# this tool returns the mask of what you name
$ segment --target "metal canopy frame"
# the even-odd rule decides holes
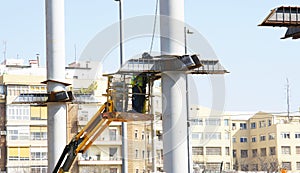
[[[132,75],[144,73],[151,74],[159,78],[161,77],[162,72],[167,71],[184,71],[188,74],[223,74],[230,73],[220,64],[219,60],[213,59],[201,59],[199,55],[192,55],[165,55],[157,56],[149,58],[141,58],[131,59],[126,62],[116,73],[106,74],[104,75],[106,76],[119,74],[128,75]],[[189,59],[187,61],[183,61],[181,58],[187,56],[193,57],[193,61],[196,58],[197,63],[190,62]]]
[[[287,27],[288,29],[285,34],[286,35],[280,39],[284,39],[292,37],[290,38],[295,39],[296,39],[300,38],[300,7],[282,6],[271,10],[270,14],[267,16],[259,26],[264,26],[283,27]]]

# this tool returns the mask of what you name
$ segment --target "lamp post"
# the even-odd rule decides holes
[[[191,166],[193,165],[191,160],[192,152],[191,154],[192,150],[191,147],[190,143],[191,145],[190,134],[189,136],[190,132],[190,125],[189,108],[189,93],[188,84],[189,78],[188,80],[188,76],[187,74],[186,87],[186,100],[187,104],[186,102],[187,108],[187,137],[188,153],[188,165],[189,173],[192,172],[193,167]],[[185,54],[187,54],[187,34],[193,34],[193,32],[186,28],[188,27],[184,26],[184,44]]]
[[[193,34],[193,32],[188,29],[187,28],[185,25],[184,30],[184,44],[185,50],[185,54],[187,54],[187,34]]]
[[[123,42],[122,44],[123,40],[123,36],[122,21],[122,0],[115,0],[113,1],[119,2],[119,30],[120,42],[120,46],[119,44],[120,48],[120,67],[122,66],[123,62]]]
[[[127,138],[127,124],[124,122],[123,121],[121,125],[122,127],[122,173],[127,173],[128,171],[128,165],[127,161],[128,155]],[[122,67],[123,61],[123,37],[122,20],[122,0],[115,0],[113,1],[119,2],[119,27],[120,45],[119,43],[120,49],[120,68]]]

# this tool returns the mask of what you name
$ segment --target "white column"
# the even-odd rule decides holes
[[[166,72],[163,72],[162,76],[163,110],[163,141],[164,163],[164,171],[168,173],[178,173],[189,172],[188,167],[188,154],[187,131],[187,126],[186,83],[187,77],[184,72],[174,71],[170,71]],[[184,0],[162,0],[160,3],[160,26],[161,42],[160,40],[161,48],[161,54],[182,55],[184,54]]]
[[[48,94],[52,91],[60,91],[65,90],[65,85],[59,82],[65,82],[65,47],[64,8],[64,0],[45,0],[46,16],[46,48],[47,70],[47,76],[48,84],[47,82]],[[66,136],[66,123],[66,104],[62,102],[52,102],[47,104],[48,112],[48,172],[52,172],[65,146],[67,141]]]

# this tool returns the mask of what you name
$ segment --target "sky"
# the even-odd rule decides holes
[[[298,81],[300,61],[298,50],[300,45],[299,40],[288,39],[284,40],[279,39],[285,34],[286,28],[257,27],[269,13],[271,9],[284,5],[289,6],[295,6],[300,5],[297,0],[273,0],[263,1],[259,0],[243,1],[234,0],[226,1],[212,0],[208,1],[198,0],[185,0],[185,21],[193,30],[197,30],[210,44],[221,63],[231,73],[224,75],[225,89],[225,97],[224,110],[229,111],[254,111],[287,112],[287,77],[289,81],[291,111],[298,111],[300,106],[300,81]],[[0,0],[0,61],[4,61],[4,51],[7,58],[34,59],[37,53],[41,54],[41,64],[45,65],[45,12],[43,0],[28,0],[24,1],[16,0]],[[78,59],[86,46],[99,32],[119,21],[118,3],[113,0],[65,0],[66,64]],[[155,15],[155,0],[123,0],[123,19],[146,15]],[[214,92],[212,88],[211,76],[199,76],[194,78],[195,88],[199,97],[197,103],[211,108]],[[151,38],[147,37],[127,41],[124,46],[125,59],[149,50]],[[114,67],[118,59],[118,50],[116,46],[109,54],[103,67]],[[154,50],[158,51],[158,40],[154,39]],[[187,36],[187,45],[193,38],[193,34]],[[138,28],[143,23],[137,23],[136,27]]]

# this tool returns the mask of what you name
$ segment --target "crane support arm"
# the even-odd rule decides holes
[[[108,101],[103,105],[101,107],[91,119],[73,138],[65,147],[53,171],[53,173],[64,173],[68,172],[77,156],[78,153],[83,153],[87,151],[88,149],[92,144],[101,134],[109,125],[112,121],[106,118],[103,113],[112,111],[113,103],[112,101]]]

